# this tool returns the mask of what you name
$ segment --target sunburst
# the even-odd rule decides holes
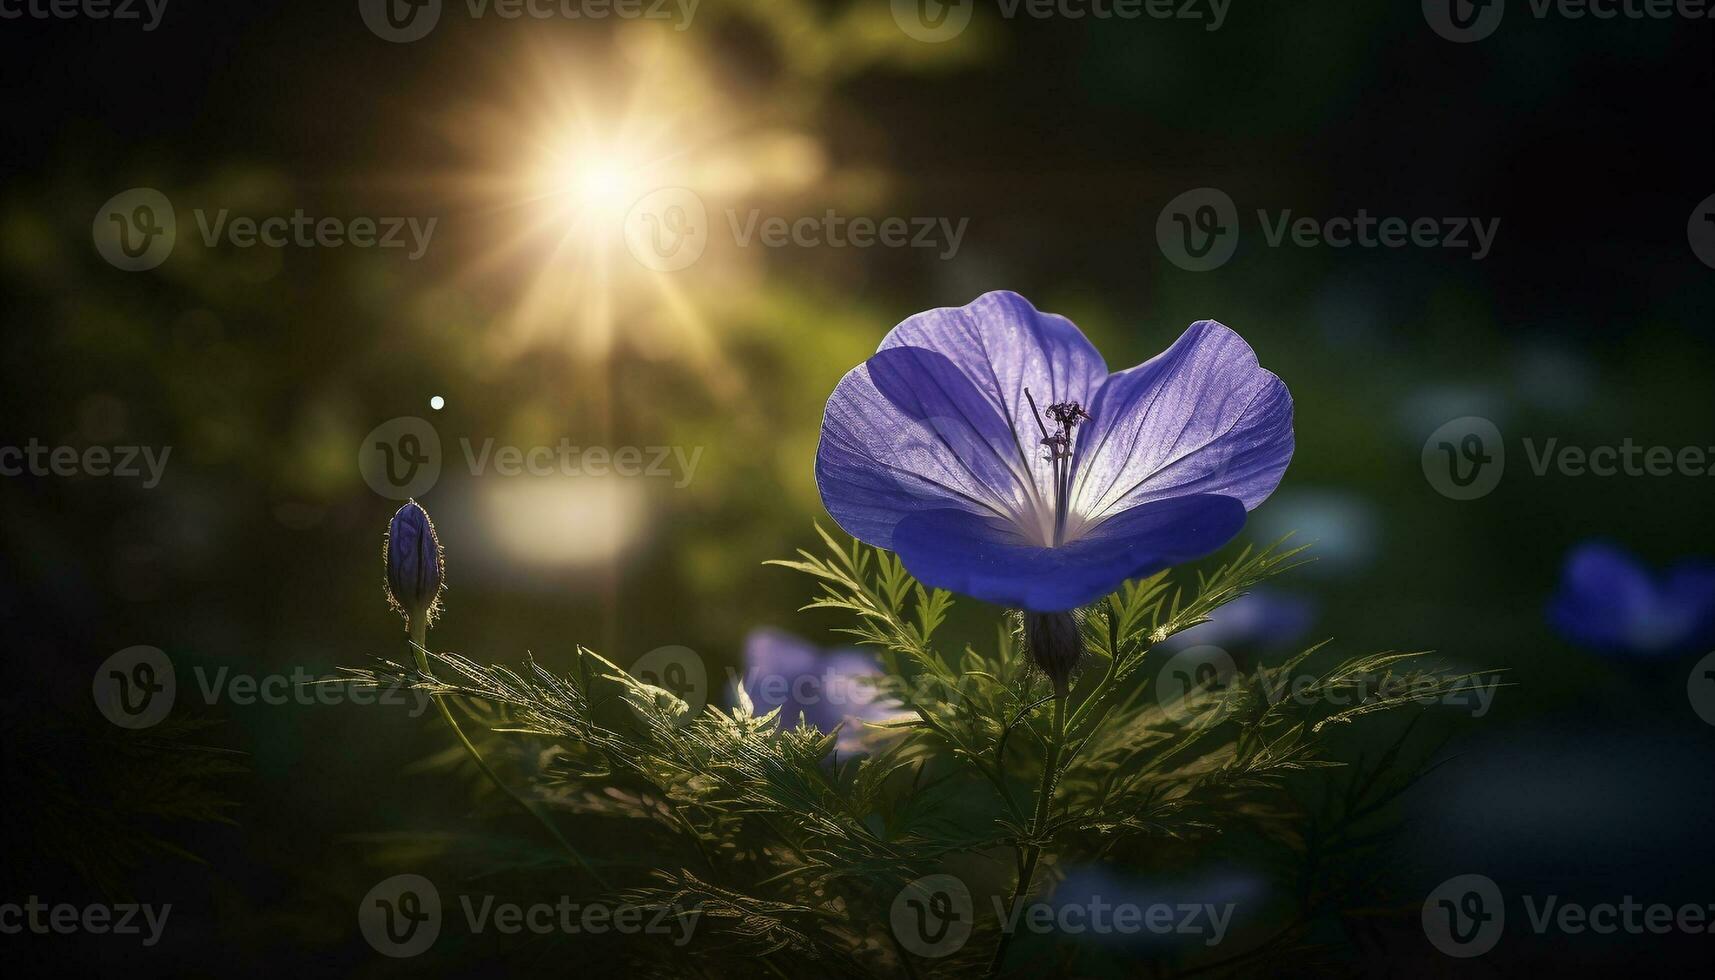
[[[603,364],[622,346],[652,358],[694,362],[715,385],[723,375],[724,360],[699,298],[713,288],[730,290],[759,276],[757,257],[719,241],[718,215],[758,194],[797,193],[818,180],[823,169],[820,145],[789,126],[775,124],[741,109],[683,36],[630,24],[599,50],[531,43],[506,60],[498,95],[461,106],[444,117],[444,131],[472,160],[448,178],[448,189],[479,221],[481,243],[462,272],[469,281],[501,290],[502,307],[492,339],[502,356],[553,345],[584,361]],[[666,188],[678,188],[707,203],[700,257],[688,267],[665,270],[641,262],[626,240],[627,225],[651,221],[639,203]]]

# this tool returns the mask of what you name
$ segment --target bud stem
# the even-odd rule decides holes
[[[487,763],[477,748],[464,732],[442,696],[435,696],[434,700],[443,717],[467,752],[479,768],[494,785],[540,822],[577,864],[583,870],[605,891],[609,888],[606,882],[548,818],[530,801],[504,783]],[[433,678],[426,645],[426,615],[412,614],[409,623],[410,643],[416,664],[423,675]]]
[[[1042,849],[1038,840],[1047,825],[1058,774],[1059,754],[1065,737],[1067,693],[1062,681],[1055,684],[1054,711],[1052,732],[1047,744],[1041,783],[1037,794],[1035,811],[1029,833],[1031,841],[1020,853],[1017,879],[1008,908],[1009,919],[1016,919],[1018,907],[1028,894]],[[987,975],[991,979],[999,976],[1013,933],[1003,929]]]

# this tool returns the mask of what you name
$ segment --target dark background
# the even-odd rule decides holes
[[[432,416],[452,457],[454,438],[705,447],[690,486],[646,485],[614,555],[581,543],[585,525],[544,533],[581,558],[530,562],[509,555],[482,483],[453,464],[423,501],[440,523],[452,591],[437,643],[484,661],[558,663],[580,641],[624,663],[661,644],[686,644],[723,672],[753,626],[777,625],[832,645],[825,619],[796,613],[807,583],[759,563],[811,544],[821,511],[809,470],[825,395],[904,315],[1007,287],[1080,323],[1117,370],[1158,352],[1192,320],[1212,316],[1238,329],[1294,392],[1299,450],[1280,492],[1253,517],[1252,541],[1298,527],[1323,558],[1282,585],[1315,600],[1316,632],[1344,650],[1434,649],[1467,668],[1507,668],[1509,683],[1486,718],[1439,717],[1452,759],[1407,797],[1384,873],[1402,909],[1452,874],[1485,872],[1510,895],[1556,893],[1583,901],[1711,902],[1709,728],[1686,704],[1687,659],[1636,663],[1577,648],[1543,619],[1567,548],[1592,536],[1615,540],[1656,564],[1712,553],[1708,477],[1532,476],[1518,440],[1710,446],[1713,272],[1687,247],[1687,218],[1715,188],[1715,22],[1536,19],[1517,1],[1493,38],[1457,46],[1431,32],[1417,3],[1235,3],[1221,31],[1182,21],[1004,20],[985,2],[964,37],[932,47],[902,37],[882,5],[704,1],[688,31],[653,31],[705,84],[627,64],[614,22],[472,20],[455,4],[426,40],[394,46],[366,31],[353,3],[170,2],[159,29],[84,20],[3,21],[7,178],[0,199],[4,443],[173,445],[165,482],[23,477],[0,480],[0,607],[6,642],[7,893],[81,902],[118,894],[175,906],[159,949],[73,937],[0,937],[64,968],[116,962],[145,974],[388,969],[354,931],[350,911],[369,885],[403,867],[481,864],[460,841],[506,819],[472,803],[469,787],[421,764],[451,745],[430,720],[351,706],[198,706],[212,724],[185,739],[242,753],[243,774],[162,773],[234,801],[221,823],[168,818],[117,788],[149,767],[126,762],[88,696],[97,663],[136,643],[163,647],[180,668],[324,672],[399,652],[400,626],[381,599],[380,537],[394,504],[367,489],[353,460],[362,433],[394,415]],[[760,175],[740,194],[704,193],[716,209],[969,218],[961,251],[721,248],[674,281],[719,358],[705,356],[634,274],[615,281],[614,342],[592,355],[575,308],[547,332],[521,333],[508,320],[527,275],[563,275],[543,248],[494,258],[494,243],[519,206],[496,207],[477,177],[523,158],[538,109],[571,97],[615,118],[637,103],[690,114],[686,155],[733,153]],[[202,248],[191,207],[256,213],[439,215],[434,248],[419,262],[371,250]],[[1430,972],[1709,959],[1711,938],[1542,937],[1520,932],[1475,965],[1439,959],[1407,918],[1353,968]],[[1500,218],[1495,250],[1480,262],[1455,249],[1266,248],[1255,209],[1311,214]],[[91,248],[90,217],[112,195],[135,185],[163,189],[180,209],[176,255],[156,273],[120,273]],[[1437,424],[1464,414],[1494,419],[1515,455],[1497,491],[1476,502],[1446,500],[1424,480],[1418,453]],[[1216,272],[1182,272],[1155,245],[1156,215],[1184,189],[1223,188],[1246,221],[1236,257]],[[821,161],[789,184],[772,182],[757,137],[785,131]],[[132,845],[141,831],[185,854]],[[76,859],[113,849],[99,874]]]

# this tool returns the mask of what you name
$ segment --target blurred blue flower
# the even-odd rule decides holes
[[[1480,416],[1505,427],[1513,411],[1509,390],[1485,383],[1437,383],[1417,384],[1402,394],[1395,407],[1395,415],[1399,434],[1410,444],[1421,444],[1424,436],[1448,420],[1465,416]]]
[[[1268,896],[1268,882],[1257,874],[1233,868],[1213,869],[1190,875],[1144,878],[1119,873],[1106,866],[1071,867],[1054,891],[1049,903],[1058,911],[1075,907],[1091,912],[1106,908],[1110,924],[1114,922],[1117,907],[1129,906],[1145,910],[1145,917],[1130,916],[1134,922],[1155,923],[1155,928],[1100,928],[1095,914],[1080,915],[1086,928],[1080,937],[1090,941],[1135,947],[1213,946],[1228,938],[1233,925],[1256,916]],[[1171,910],[1171,915],[1148,916],[1151,907]],[[1194,905],[1198,911],[1188,915],[1186,910]]]
[[[1236,650],[1278,651],[1291,648],[1308,632],[1316,617],[1315,603],[1308,597],[1265,588],[1260,588],[1220,607],[1212,613],[1210,621],[1180,632],[1168,638],[1161,646],[1169,650],[1180,650],[1199,645],[1213,645],[1229,651]]]
[[[890,331],[875,355],[843,377],[826,406],[816,467],[818,486],[829,513],[853,537],[897,553],[909,571],[926,584],[1038,613],[1056,613],[1090,603],[1125,581],[1209,554],[1237,535],[1250,511],[1275,491],[1294,451],[1293,406],[1289,392],[1236,333],[1214,321],[1195,322],[1168,350],[1140,365],[1111,375],[1102,357],[1069,319],[1040,312],[1014,292],[991,292],[962,308],[935,309],[909,318]]]
[[[1279,493],[1267,511],[1258,515],[1250,536],[1253,541],[1271,543],[1291,534],[1289,545],[1312,545],[1315,560],[1304,565],[1300,571],[1307,576],[1328,578],[1359,571],[1373,562],[1378,554],[1382,523],[1375,506],[1367,499],[1351,492],[1317,487],[1301,487]]]
[[[844,722],[837,745],[844,752],[861,748],[864,721],[879,722],[897,719],[899,712],[877,692],[874,679],[881,669],[874,656],[853,647],[824,650],[803,639],[776,629],[758,628],[745,638],[743,686],[759,714],[781,707],[780,724],[789,728],[797,725],[800,715],[812,726],[829,733]]]
[[[1590,541],[1573,548],[1566,561],[1560,589],[1548,607],[1549,620],[1567,639],[1584,646],[1612,653],[1639,656],[1681,653],[1715,644],[1715,564],[1701,559],[1682,562],[1657,577],[1634,555],[1608,542]]]
[[[1539,342],[1526,348],[1519,356],[1514,387],[1525,401],[1540,411],[1569,415],[1586,408],[1596,387],[1595,370],[1586,355],[1571,348]]]

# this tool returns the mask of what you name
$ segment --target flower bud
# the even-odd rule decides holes
[[[432,522],[424,509],[412,499],[399,509],[392,519],[384,543],[384,562],[386,570],[386,592],[390,605],[405,618],[408,629],[414,621],[428,627],[440,611],[440,600],[444,577],[444,562],[441,548]]]
[[[1078,622],[1072,612],[1038,613],[1025,612],[1024,617],[1027,646],[1035,663],[1053,683],[1056,697],[1065,697],[1069,689],[1069,680],[1085,652]]]

